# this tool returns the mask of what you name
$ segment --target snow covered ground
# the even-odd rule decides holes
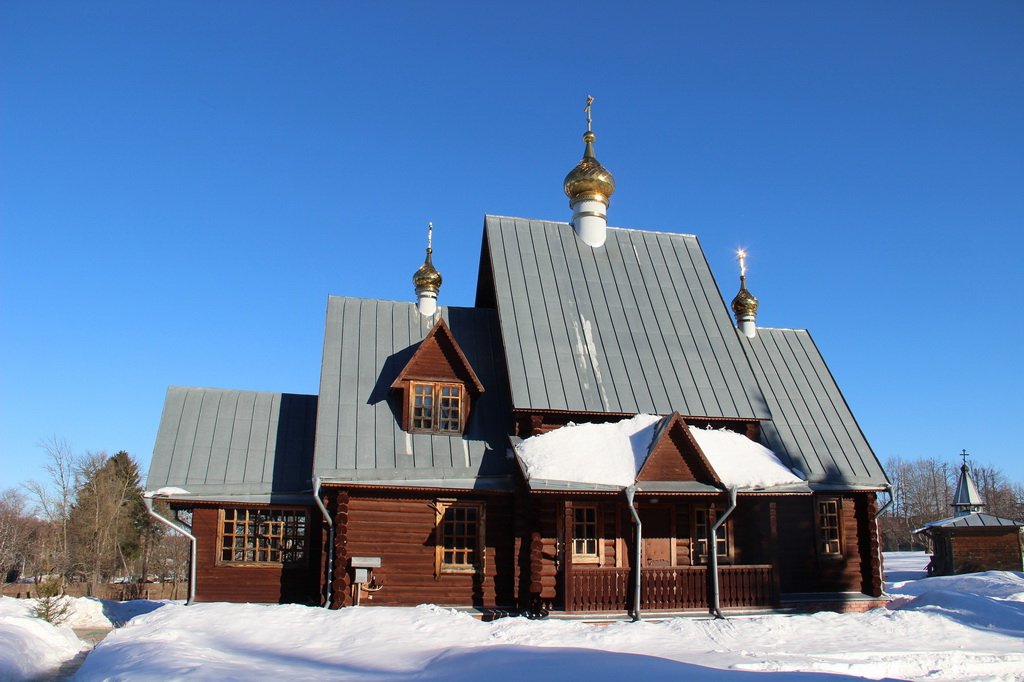
[[[545,679],[553,675],[592,680],[672,679],[793,681],[863,679],[962,680],[1024,681],[1024,573],[997,572],[923,579],[927,557],[919,553],[887,554],[888,589],[895,597],[890,607],[861,614],[774,615],[713,620],[694,618],[597,626],[576,622],[509,618],[485,624],[469,616],[433,606],[410,608],[359,607],[335,611],[296,606],[209,604],[192,605],[143,603],[140,614],[112,633],[89,655],[76,680],[271,679],[306,680],[339,679],[367,682],[402,679],[432,681]],[[69,632],[14,613],[11,599],[0,599],[0,679],[24,679],[79,650]],[[128,616],[116,602],[95,602],[90,619],[122,620]],[[41,659],[34,669],[19,668],[16,659]]]

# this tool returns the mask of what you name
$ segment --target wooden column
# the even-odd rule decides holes
[[[772,593],[771,600],[773,605],[778,606],[780,602],[781,584],[781,574],[780,547],[778,525],[777,502],[773,500],[769,504],[770,559],[772,567]]]
[[[564,528],[563,535],[564,539],[562,551],[562,565],[564,585],[564,599],[565,603],[563,608],[567,611],[573,610],[575,599],[573,584],[572,551],[573,545],[574,518],[572,502],[567,500],[563,504],[563,524]]]

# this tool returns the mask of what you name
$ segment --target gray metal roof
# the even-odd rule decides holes
[[[961,472],[956,486],[951,505],[956,509],[966,512],[975,511],[981,508],[984,504],[966,464],[961,466]]]
[[[918,533],[934,528],[978,528],[1001,527],[1023,527],[1024,523],[983,513],[975,512],[963,515],[951,517],[929,523],[923,527],[913,532]]]
[[[609,228],[605,246],[594,249],[580,241],[569,224],[487,215],[481,279],[493,276],[494,297],[501,324],[513,407],[526,409],[669,414],[675,411],[692,416],[762,418],[769,416],[723,301],[695,236]]]
[[[846,486],[883,486],[889,483],[880,463],[869,445],[809,333],[805,330],[759,328],[754,339],[736,334],[744,345],[771,415],[771,421],[762,423],[762,436],[767,446],[786,464],[803,472],[811,483],[834,483]]]
[[[413,303],[331,296],[328,303],[313,472],[328,482],[356,482],[443,481],[454,487],[492,486],[494,481],[476,483],[477,477],[505,479],[511,488],[511,463],[506,454],[510,415],[496,314],[493,310],[442,306],[438,309],[485,389],[473,406],[465,437],[402,432],[390,386],[438,318],[421,316]]]
[[[167,393],[147,481],[147,489],[153,491],[167,486],[185,489],[189,494],[175,497],[246,502],[309,502],[311,486],[310,479],[317,402],[317,396],[204,388],[170,387]]]

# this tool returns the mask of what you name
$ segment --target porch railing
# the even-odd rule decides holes
[[[641,610],[675,610],[708,608],[708,575],[706,566],[685,567],[645,568],[641,570]],[[571,584],[567,608],[572,611],[625,611],[632,605],[632,585],[631,570],[626,568],[587,568],[573,567],[570,572]],[[748,607],[771,606],[775,601],[772,565],[743,565],[739,566],[720,566],[720,602],[723,607]]]

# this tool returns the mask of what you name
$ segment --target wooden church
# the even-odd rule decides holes
[[[573,213],[569,223],[487,215],[484,220],[475,306],[439,306],[442,278],[432,263],[429,235],[425,261],[414,277],[416,303],[330,296],[328,303],[319,394],[307,395],[180,387],[168,389],[147,484],[147,500],[167,502],[172,518],[159,517],[192,540],[192,601],[295,602],[328,606],[437,604],[493,613],[632,615],[694,611],[721,613],[755,609],[865,609],[885,599],[876,519],[889,483],[808,331],[756,327],[757,299],[746,289],[745,272],[732,305],[735,326],[695,236],[609,227],[606,215],[615,180],[595,156],[588,106],[585,152],[563,183]]]

